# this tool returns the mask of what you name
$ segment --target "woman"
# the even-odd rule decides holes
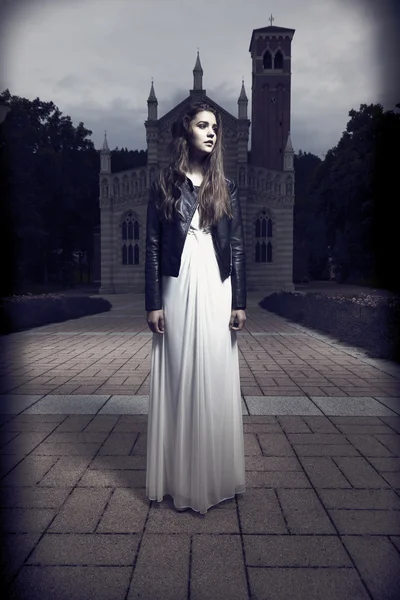
[[[151,186],[147,215],[146,250],[146,300],[147,322],[153,334],[152,346],[147,451],[146,496],[161,503],[165,494],[171,495],[176,510],[192,509],[204,515],[211,506],[245,491],[245,469],[238,352],[236,332],[242,330],[246,319],[245,257],[242,220],[236,185],[224,177],[221,120],[217,111],[206,103],[196,103],[188,108],[172,126],[171,163]]]

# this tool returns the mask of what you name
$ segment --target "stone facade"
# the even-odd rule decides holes
[[[248,154],[250,121],[247,117],[248,102],[243,81],[238,101],[238,118],[233,116],[207,96],[202,86],[203,72],[198,54],[193,74],[195,83],[188,97],[161,118],[157,118],[158,103],[152,82],[148,103],[148,118],[145,123],[147,138],[147,166],[116,173],[111,171],[111,159],[106,137],[101,152],[100,185],[101,238],[101,280],[100,293],[144,292],[145,285],[144,272],[147,203],[150,184],[159,170],[168,164],[167,148],[171,137],[171,126],[182,108],[189,102],[202,100],[217,108],[222,118],[225,172],[226,176],[237,181],[244,222],[247,266],[247,291],[293,291],[293,259],[294,155],[290,137],[291,46],[294,29],[267,26],[253,31],[249,50],[252,58],[252,136],[250,160]]]

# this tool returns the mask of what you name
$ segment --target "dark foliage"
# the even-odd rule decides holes
[[[346,343],[364,348],[370,356],[390,359],[400,362],[400,297],[396,295],[391,297],[374,296],[366,294],[355,295],[351,297],[345,296],[331,296],[315,293],[305,293],[277,292],[266,297],[258,304],[263,308],[286,318],[322,332],[327,333]]]
[[[108,300],[99,297],[71,296],[66,296],[54,294],[14,296],[7,298],[3,298],[0,302],[0,313],[1,317],[0,328],[0,334],[7,334],[51,323],[54,323],[107,311],[111,309],[112,305]]]
[[[400,292],[400,270],[393,267],[393,259],[396,249],[397,206],[393,199],[393,191],[397,186],[397,155],[394,151],[400,134],[400,112],[384,111],[380,104],[362,104],[359,111],[349,110],[350,119],[338,145],[328,151],[323,161],[316,156],[301,152],[295,158],[296,187],[294,221],[294,281],[333,279],[339,282],[364,283]]]

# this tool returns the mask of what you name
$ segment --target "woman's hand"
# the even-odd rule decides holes
[[[243,329],[246,321],[246,317],[245,310],[239,309],[237,310],[232,310],[231,315],[229,327],[231,330],[235,330],[238,331]]]
[[[164,332],[164,316],[163,309],[158,310],[147,311],[147,322],[149,327],[151,331],[156,333],[163,334]]]

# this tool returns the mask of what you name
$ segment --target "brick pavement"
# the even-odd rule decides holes
[[[389,600],[400,595],[400,365],[368,358],[365,353],[259,309],[255,298],[249,298],[247,329],[239,337],[246,464],[246,493],[210,509],[205,517],[194,512],[175,513],[169,495],[159,504],[145,498],[146,436],[151,337],[144,319],[142,296],[109,296],[114,306],[111,312],[2,337],[0,414],[1,516],[4,581],[8,598],[40,599],[211,599],[358,599]]]

